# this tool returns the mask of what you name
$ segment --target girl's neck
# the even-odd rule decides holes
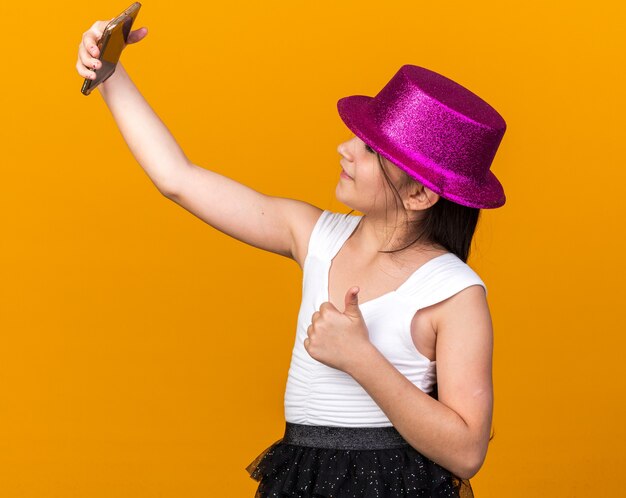
[[[393,254],[382,254],[378,251],[386,251],[398,249],[404,247],[416,238],[417,234],[409,231],[414,224],[407,226],[403,216],[398,216],[397,222],[393,216],[387,221],[383,218],[377,218],[371,215],[363,215],[358,225],[349,238],[351,246],[359,253],[378,260],[381,256],[388,257],[393,256],[395,260],[400,256],[408,256],[412,260],[417,253],[428,254],[447,252],[444,248],[436,244],[426,243],[420,241],[403,250]]]

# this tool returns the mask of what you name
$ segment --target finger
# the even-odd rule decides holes
[[[146,37],[148,33],[148,31],[147,27],[143,27],[133,31],[132,30],[128,37],[127,42],[128,44],[135,43],[136,43]]]
[[[354,286],[350,288],[349,288],[345,296],[345,302],[348,304],[354,304],[358,305],[358,294],[360,290],[358,286]]]
[[[94,22],[94,23],[90,29],[93,33],[97,34],[97,39],[101,38],[104,31],[112,19],[107,19],[109,20],[101,20]]]
[[[95,79],[96,75],[96,74],[94,70],[90,70],[84,66],[80,60],[81,59],[77,60],[76,67],[79,74],[81,76],[88,79]]]
[[[86,49],[88,53],[95,57],[99,57],[99,50],[97,46],[98,43],[102,37],[105,29],[108,24],[111,20],[110,18],[109,20],[97,21],[92,25],[90,29],[86,31],[83,35],[82,43],[84,44]]]
[[[311,321],[313,322],[318,319],[321,315],[322,314],[318,311],[315,311],[312,316]]]
[[[82,39],[82,43],[85,47],[88,53],[95,57],[99,57],[99,50],[97,46],[98,42],[102,36],[102,31],[96,30],[93,26],[89,31],[84,32]]]
[[[97,45],[97,42],[92,39],[85,39],[80,43],[79,52],[81,48],[88,57],[94,58],[98,59],[100,55],[100,51]]]
[[[304,344],[305,350],[309,351],[308,350],[308,348],[310,341],[310,340],[308,337],[304,339]]]
[[[360,290],[358,286],[349,288],[345,296],[345,309],[344,314],[350,314],[348,315],[359,316],[360,312],[358,304],[358,294]]]
[[[83,66],[87,69],[99,69],[101,66],[101,61],[87,53],[85,46],[82,43],[79,47],[79,59]]]
[[[317,332],[313,325],[311,325],[307,330],[307,337],[312,340],[313,339],[316,337]]]
[[[336,310],[335,306],[331,303],[329,302],[325,302],[321,304],[319,310],[321,312],[332,310]]]

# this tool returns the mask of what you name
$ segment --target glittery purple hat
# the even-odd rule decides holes
[[[343,98],[337,102],[338,111],[346,126],[372,148],[408,174],[442,197],[462,205],[479,208],[496,208],[502,206],[506,200],[502,185],[489,169],[506,129],[506,123],[500,114],[485,101],[461,85],[433,71],[415,65],[404,65],[375,97],[356,95]]]

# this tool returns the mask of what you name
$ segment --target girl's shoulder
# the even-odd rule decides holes
[[[313,230],[319,223],[324,210],[307,203],[298,201],[293,203],[289,212],[284,215],[289,218],[288,225],[292,235],[292,258],[299,264],[300,268],[303,268],[308,249],[309,241]]]
[[[468,264],[452,252],[445,252],[430,259],[415,271],[403,286],[402,291],[407,296],[418,297],[424,307],[440,302],[468,287],[476,285],[483,288],[485,296],[487,292],[487,286],[478,273]]]
[[[324,210],[321,214],[312,230],[309,240],[308,249],[308,254],[319,256],[325,256],[332,255],[345,241],[355,229],[362,217],[362,216],[334,212],[329,210]]]

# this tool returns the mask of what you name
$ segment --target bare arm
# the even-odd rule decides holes
[[[130,78],[121,62],[118,62],[114,73],[104,82],[97,87],[112,115],[123,137],[135,158],[158,189],[163,192],[180,165],[187,162],[185,155],[169,131],[144,98]],[[78,56],[76,64],[77,73],[85,78],[95,80],[95,71],[101,69],[100,50],[97,45],[103,35],[103,31],[110,20],[95,22],[83,35],[78,47]],[[143,27],[130,32],[127,39],[129,45],[136,44],[147,36],[147,28]]]
[[[374,346],[367,348],[366,354],[358,354],[358,361],[349,373],[355,378],[377,403],[400,433],[415,449],[461,478],[468,479],[474,476],[483,464],[487,451],[493,409],[492,364],[493,334],[491,319],[483,288],[473,285],[441,303],[438,316],[436,356],[437,362],[438,400],[423,392],[394,367]]]
[[[170,132],[139,91],[119,61],[117,67],[113,75],[103,83],[97,87],[112,115],[122,135],[134,157],[144,170],[160,192],[165,193],[177,171],[188,162],[184,153]]]
[[[307,249],[309,237],[315,223],[323,211],[308,203],[292,199],[265,195],[227,177],[190,163],[177,171],[166,195],[170,199],[218,230],[250,245],[294,259],[302,268]]]
[[[218,230],[250,245],[295,259],[302,267],[311,231],[322,210],[305,202],[265,195],[227,177],[195,165],[188,159],[168,129],[144,98],[119,61],[116,71],[98,88],[132,154],[161,193]],[[82,76],[89,77],[91,64],[97,63],[98,50],[93,48],[107,21],[98,21],[83,36],[79,49],[78,71]],[[145,37],[144,27],[130,34],[131,43],[135,43]]]
[[[115,74],[99,87],[102,95],[132,153],[162,194],[218,230],[247,244],[294,259],[302,266],[302,259],[312,227],[321,213],[319,208],[297,200],[268,196],[227,177],[193,164],[186,156],[168,129],[145,100],[124,69],[119,65]]]

